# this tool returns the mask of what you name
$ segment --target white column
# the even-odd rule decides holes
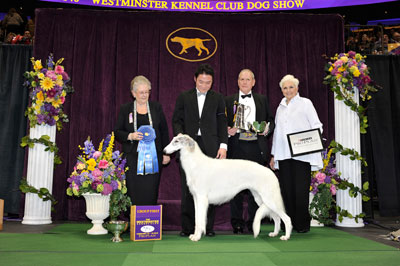
[[[46,146],[37,142],[34,147],[29,149],[28,159],[27,178],[28,184],[38,189],[43,188],[43,187],[48,189],[50,193],[52,192],[54,161],[54,153],[49,151],[45,151]],[[25,205],[24,216],[22,224],[38,225],[43,224],[51,224],[51,201],[44,202],[43,200],[39,198],[37,194],[30,193],[26,193],[25,200]],[[50,141],[55,142],[56,134],[56,126],[41,125],[37,125],[33,128],[30,128],[30,139],[34,138],[38,139],[43,135],[47,135],[50,137]]]
[[[341,101],[334,99],[335,119],[335,140],[339,143],[343,145],[343,147],[353,149],[359,153],[360,153],[360,122],[357,113],[353,111]],[[347,179],[356,186],[361,187],[361,162],[358,160],[350,160],[349,156],[344,156],[337,152],[336,157],[336,163],[337,171],[341,173],[341,178]],[[346,210],[354,216],[360,214],[362,211],[362,199],[360,195],[355,198],[349,196],[348,190],[338,190],[336,197],[337,205]],[[335,225],[342,227],[363,227],[364,225],[362,219],[358,219],[358,223],[354,219],[350,219],[344,216],[342,223],[337,219]],[[356,88],[353,98],[355,102],[359,103],[359,93]]]

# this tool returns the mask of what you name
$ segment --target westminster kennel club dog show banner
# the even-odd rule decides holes
[[[93,6],[116,8],[138,9],[147,10],[174,11],[191,11],[226,12],[257,11],[271,11],[294,10],[304,10],[311,9],[328,8],[353,5],[371,4],[375,3],[388,2],[387,0],[354,0],[350,1],[346,0],[294,0],[256,1],[219,1],[214,0],[190,1],[162,0],[42,0],[40,1]]]

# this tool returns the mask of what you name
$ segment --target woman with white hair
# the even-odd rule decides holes
[[[299,80],[292,75],[287,75],[282,78],[279,84],[284,97],[277,108],[275,119],[275,128],[271,153],[270,167],[274,170],[279,168],[279,179],[282,195],[287,213],[291,218],[294,229],[301,233],[307,233],[310,229],[310,217],[308,209],[309,203],[309,191],[311,179],[311,170],[317,170],[322,168],[322,158],[319,152],[292,157],[287,138],[287,134],[299,132],[312,129],[318,129],[322,132],[322,124],[312,103],[308,98],[300,97],[298,90]]]
[[[157,102],[149,101],[151,86],[150,80],[143,76],[136,76],[131,82],[130,88],[134,101],[121,105],[114,132],[116,138],[122,145],[122,150],[127,161],[127,165],[129,169],[126,176],[127,189],[133,205],[155,205],[157,204],[160,175],[162,168],[162,164],[168,164],[170,160],[169,155],[163,155],[163,148],[169,144],[169,136],[167,122],[161,104]]]

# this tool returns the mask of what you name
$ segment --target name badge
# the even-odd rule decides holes
[[[129,123],[133,123],[133,114],[132,113],[133,112],[129,113]]]

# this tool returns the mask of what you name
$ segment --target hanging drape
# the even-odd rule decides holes
[[[20,202],[21,194],[18,188],[23,173],[25,150],[19,146],[21,138],[26,135],[27,120],[24,115],[28,102],[28,89],[23,86],[24,80],[23,73],[31,68],[30,59],[32,55],[32,46],[28,45],[16,45],[0,44],[0,135],[0,198],[5,200],[4,211],[7,213],[18,214],[20,210]]]

